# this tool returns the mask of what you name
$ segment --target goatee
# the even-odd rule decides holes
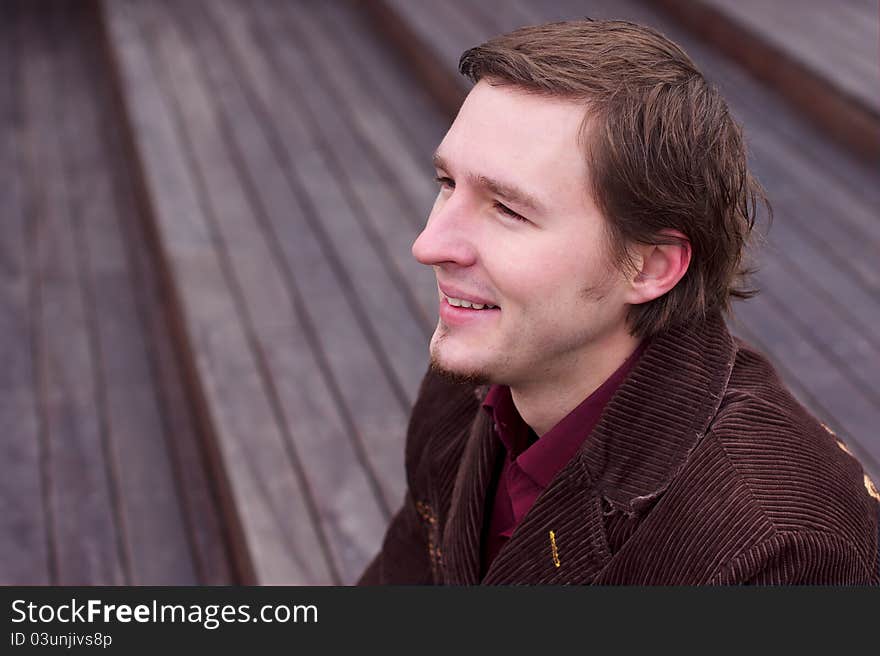
[[[455,371],[447,369],[438,361],[433,353],[431,353],[430,366],[431,371],[439,375],[448,381],[454,384],[469,385],[478,386],[492,384],[489,378],[484,372],[475,371],[469,372]]]

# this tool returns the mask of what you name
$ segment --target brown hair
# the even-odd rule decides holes
[[[594,21],[587,19],[520,28],[463,52],[458,70],[475,83],[482,79],[494,85],[509,85],[538,94],[582,100],[586,108],[581,138],[589,164],[591,191],[606,219],[613,261],[620,270],[635,267],[626,245],[672,243],[676,240],[659,233],[665,228],[677,229],[688,237],[693,251],[688,271],[675,287],[658,299],[630,308],[628,319],[631,334],[646,337],[686,321],[700,320],[717,307],[729,313],[731,297],[749,298],[758,291],[741,286],[752,270],[742,264],[760,203],[771,209],[761,186],[747,171],[746,152],[740,126],[731,118],[726,104],[681,48],[651,28],[621,21]]]

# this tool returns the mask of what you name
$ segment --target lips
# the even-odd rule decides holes
[[[498,307],[496,303],[486,298],[459,288],[445,284],[438,283],[439,291],[449,298],[458,299],[473,304]]]

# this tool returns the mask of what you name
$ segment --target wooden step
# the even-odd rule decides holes
[[[180,394],[181,382],[150,252],[142,235],[144,217],[133,197],[108,70],[100,49],[93,4],[60,0],[38,3],[8,1],[0,7],[0,193],[4,209],[4,228],[0,233],[0,424],[3,471],[0,477],[0,584],[121,585],[226,584],[235,582],[190,406]]]
[[[880,67],[878,63],[878,44],[880,40],[880,20],[877,3],[869,0],[845,0],[838,2],[810,0],[650,0],[688,28],[696,36],[732,57],[835,138],[874,165],[880,164]]]
[[[442,133],[442,119],[348,5],[212,2],[111,1],[102,5],[124,107],[176,313],[191,370],[190,379],[213,441],[216,475],[222,480],[227,516],[234,528],[237,555],[248,582],[263,584],[333,584],[354,582],[379,547],[389,516],[401,503],[404,489],[403,450],[408,413],[427,365],[427,343],[436,320],[436,289],[431,271],[412,260],[409,250],[434,199],[428,136]]]

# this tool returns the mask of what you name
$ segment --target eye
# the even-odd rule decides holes
[[[443,176],[438,176],[434,178],[441,188],[446,187],[444,188],[455,189],[455,182],[451,178]]]
[[[503,204],[495,200],[494,204],[495,208],[501,213],[506,216],[517,221],[528,222],[528,220],[524,217]]]

